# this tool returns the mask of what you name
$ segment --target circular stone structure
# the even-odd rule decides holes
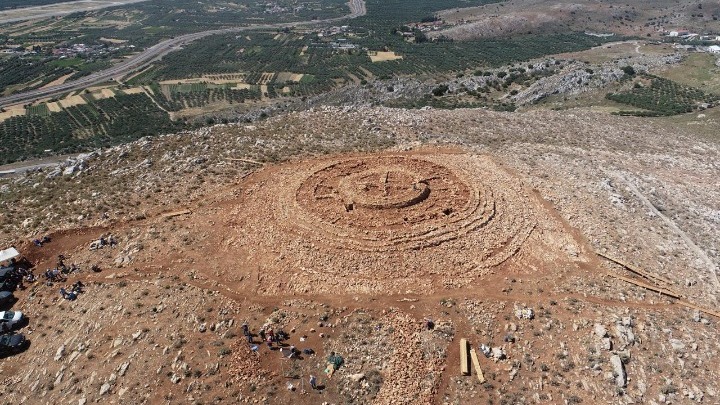
[[[350,175],[340,180],[337,189],[331,188],[331,193],[338,194],[347,213],[356,208],[371,210],[396,209],[408,207],[419,203],[426,199],[430,193],[429,185],[424,180],[417,180],[417,175],[399,168],[382,167],[371,169]],[[316,199],[320,200],[331,195],[315,195]]]
[[[416,249],[429,245],[436,245],[459,234],[483,226],[494,214],[494,203],[492,195],[464,177],[461,172],[454,172],[446,167],[430,161],[408,156],[371,156],[360,158],[335,161],[316,167],[310,175],[296,187],[295,201],[291,202],[295,209],[290,219],[301,228],[321,234],[328,242],[348,248],[370,251],[384,251],[390,248],[399,249]]]
[[[235,209],[229,214],[230,224],[237,230],[232,245],[250,266],[257,267],[260,290],[267,294],[289,288],[302,292],[316,291],[383,292],[421,288],[428,292],[438,285],[448,288],[466,285],[517,254],[538,224],[536,212],[541,206],[516,177],[508,173],[487,156],[450,153],[386,153],[345,155],[294,162],[269,167],[249,176],[242,184],[242,195]]]

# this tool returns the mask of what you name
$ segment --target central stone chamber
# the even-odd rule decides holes
[[[395,168],[377,168],[351,175],[341,181],[339,185],[339,195],[347,212],[356,209],[384,209],[403,208],[420,203],[429,197],[430,191],[428,184],[416,178],[417,174]]]
[[[470,184],[448,168],[426,160],[400,156],[376,156],[362,159],[351,159],[335,162],[319,168],[300,184],[296,193],[296,202],[309,218],[313,218],[318,228],[332,228],[334,234],[348,234],[358,232],[375,240],[396,239],[403,234],[412,234],[429,226],[434,228],[472,210],[480,203],[478,191]]]

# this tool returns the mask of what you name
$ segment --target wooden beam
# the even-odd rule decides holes
[[[680,304],[689,308],[695,309],[706,314],[707,314],[720,318],[720,312],[715,311],[707,308],[701,307],[699,306],[683,300],[680,300],[679,303]]]
[[[467,339],[461,337],[460,344],[460,367],[462,375],[470,375],[470,369],[468,353],[468,344]]]
[[[658,282],[664,283],[670,285],[674,284],[671,281],[661,276],[656,275],[645,271],[638,268],[618,259],[602,253],[596,252],[597,255],[602,257],[613,262],[622,266],[628,270],[634,273],[653,281]]]
[[[161,214],[161,217],[164,218],[170,218],[183,215],[187,215],[191,214],[191,211],[189,210],[184,210],[182,211],[178,211]]]
[[[629,283],[649,290],[654,291],[659,293],[676,299],[680,298],[679,294],[671,290],[659,287],[639,281],[626,277],[611,273],[607,273],[608,275]]]
[[[480,383],[484,383],[485,381],[484,375],[481,368],[480,367],[478,356],[476,351],[473,347],[471,350],[470,348],[470,354],[471,358],[475,371]]]

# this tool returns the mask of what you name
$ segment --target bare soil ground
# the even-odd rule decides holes
[[[71,75],[72,77],[72,73],[65,75],[51,82],[50,82],[41,88],[43,88],[50,87],[56,85],[58,85],[64,83]]]
[[[673,121],[614,117],[584,110],[499,113],[482,110],[400,110],[377,108],[328,108],[272,118],[252,125],[221,125],[197,131],[142,140],[71,161],[59,173],[49,169],[20,178],[1,180],[3,243],[16,245],[42,271],[53,266],[59,253],[84,269],[67,281],[83,280],[88,286],[75,302],[60,299],[58,287],[37,283],[20,292],[16,306],[31,317],[23,331],[33,343],[26,352],[2,360],[2,399],[12,403],[376,403],[381,404],[548,403],[715,403],[720,391],[716,359],[720,350],[717,317],[682,306],[679,301],[624,281],[617,276],[655,285],[594,254],[597,250],[644,269],[689,302],[711,308],[718,305],[717,236],[720,232],[717,141],[695,135],[693,128]],[[290,360],[254,339],[255,355],[239,329],[246,320],[254,333],[263,325],[289,332],[287,344],[315,352]],[[483,344],[495,349],[491,357],[479,356],[486,383],[460,373],[459,338],[467,338],[477,351]],[[323,373],[330,351],[343,355],[346,363],[330,378]],[[89,242],[112,232],[118,247],[89,251]],[[53,239],[40,249],[28,241],[45,232]],[[308,389],[309,375],[317,375],[323,390]],[[518,315],[523,307],[533,309],[531,320]],[[427,330],[425,318],[433,319],[436,328]],[[87,271],[92,264],[100,265],[101,273]]]
[[[583,51],[559,54],[555,57],[566,59],[574,59],[593,64],[600,64],[622,60],[626,60],[630,58],[641,56],[661,57],[671,55],[678,51],[670,44],[657,43],[633,40],[608,43]]]
[[[455,26],[440,31],[428,33],[430,37],[443,35],[458,40],[513,35],[517,34],[580,31],[593,31],[599,33],[613,33],[631,36],[644,36],[659,37],[660,30],[689,29],[698,32],[717,32],[720,28],[717,18],[720,13],[720,6],[713,2],[701,2],[695,3],[668,1],[655,1],[651,3],[643,1],[625,1],[615,0],[600,2],[588,1],[511,0],[513,1],[490,4],[485,6],[446,10],[438,14],[440,18]]]
[[[5,23],[28,20],[53,17],[71,14],[76,12],[89,11],[146,1],[148,0],[80,0],[76,1],[61,2],[44,6],[30,7],[0,11],[0,23]]]

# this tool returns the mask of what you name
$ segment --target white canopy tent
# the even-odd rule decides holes
[[[6,261],[16,257],[19,256],[19,252],[14,248],[12,247],[7,249],[3,250],[0,251],[0,262]]]

